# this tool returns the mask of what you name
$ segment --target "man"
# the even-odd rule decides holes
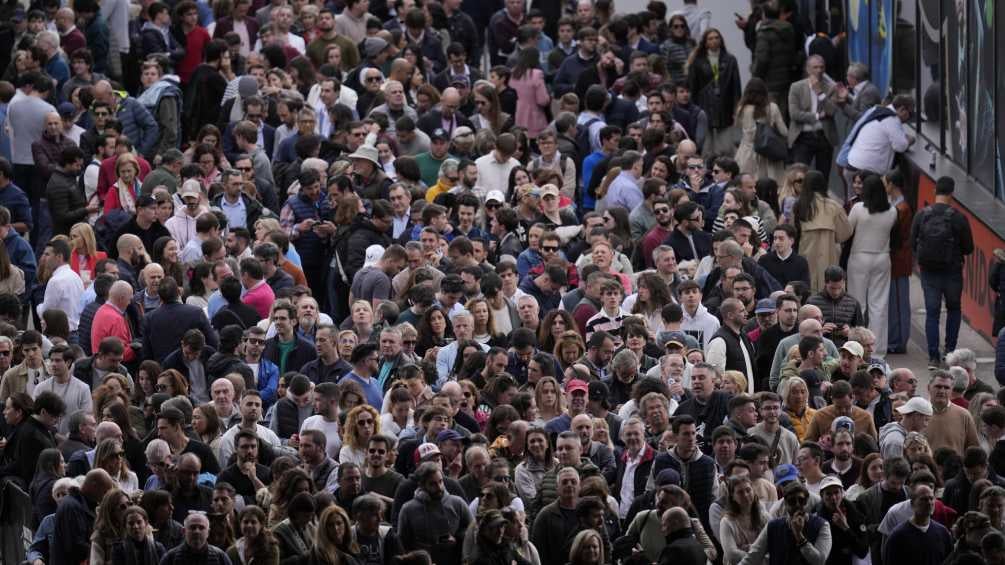
[[[971,494],[974,484],[982,480],[987,480],[992,486],[1005,487],[1005,479],[1001,478],[990,468],[987,454],[981,447],[968,447],[962,460],[963,468],[955,477],[946,482],[942,500],[948,506],[956,510],[958,514],[974,509],[971,505]]]
[[[262,395],[254,390],[245,390],[240,401],[240,422],[229,429],[224,433],[217,448],[218,460],[228,464],[236,448],[235,441],[237,434],[243,431],[249,431],[255,434],[261,440],[263,445],[271,447],[279,447],[281,442],[278,436],[269,428],[260,424],[263,417]],[[265,451],[260,445],[259,452]]]
[[[735,298],[729,298],[724,301],[720,307],[720,315],[722,319],[722,325],[709,341],[706,350],[706,358],[708,363],[717,367],[720,371],[733,370],[738,371],[744,374],[748,383],[748,393],[752,394],[754,390],[754,348],[743,329],[746,324],[747,313],[742,303]]]
[[[937,370],[932,374],[928,389],[933,410],[933,414],[925,434],[933,452],[943,447],[948,447],[958,453],[963,453],[965,449],[979,444],[978,439],[976,424],[968,411],[954,403],[950,402],[950,393],[952,386],[953,378],[947,371]]]
[[[379,386],[376,377],[379,366],[379,345],[371,343],[364,343],[355,347],[351,354],[350,359],[353,369],[343,377],[357,383],[362,387],[367,403],[378,409],[383,403],[383,392]]]
[[[822,504],[818,514],[831,525],[832,547],[826,563],[836,565],[850,565],[857,559],[867,558],[869,551],[869,539],[863,515],[853,503],[845,499],[845,488],[840,480],[832,476],[824,477],[821,487]]]
[[[835,83],[825,73],[825,61],[821,55],[811,55],[806,59],[805,69],[807,77],[792,84],[788,94],[788,108],[791,121],[788,133],[788,144],[792,153],[792,160],[820,171],[824,178],[829,178],[832,159],[833,147],[837,140],[832,117],[835,109],[831,101],[831,95]]]
[[[44,301],[35,308],[37,313],[40,317],[49,309],[61,310],[67,314],[71,335],[76,333],[79,323],[79,301],[84,292],[84,287],[81,278],[70,266],[71,250],[68,242],[61,240],[53,239],[45,247],[45,251],[41,258],[46,264],[52,274],[45,288]]]
[[[152,249],[156,240],[162,237],[172,235],[157,218],[157,202],[152,196],[142,195],[136,199],[136,213],[120,230],[116,236],[116,242],[122,235],[130,234],[139,238],[145,249]]]
[[[263,357],[276,365],[279,369],[279,374],[282,375],[289,371],[299,372],[306,363],[315,359],[317,355],[314,347],[310,342],[295,334],[294,323],[296,319],[296,309],[291,303],[283,303],[273,308],[271,320],[276,330],[276,335],[266,341]]]
[[[263,206],[259,201],[249,197],[244,191],[244,181],[240,172],[235,170],[227,170],[222,173],[221,180],[224,189],[222,193],[213,200],[213,204],[221,209],[227,219],[227,228],[231,230],[238,228],[252,229],[263,212]]]
[[[34,388],[50,376],[42,353],[43,337],[38,331],[28,330],[21,335],[20,346],[23,361],[4,372],[2,381],[0,381],[0,398],[6,399],[16,393],[24,393],[31,397],[36,396]]]
[[[189,394],[193,400],[201,404],[210,401],[210,386],[212,379],[207,367],[210,357],[216,353],[215,349],[206,346],[205,338],[199,330],[187,330],[181,339],[179,347],[167,356],[162,364],[165,370],[174,369],[184,376],[189,385]]]
[[[757,343],[757,351],[755,357],[755,374],[757,378],[755,384],[755,390],[770,390],[769,377],[773,358],[781,340],[795,334],[797,330],[796,324],[798,316],[799,300],[794,294],[781,294],[775,300],[776,324],[762,331]]]
[[[720,322],[709,313],[707,308],[702,304],[702,293],[698,284],[692,279],[681,283],[678,287],[678,291],[681,303],[683,318],[681,324],[681,330],[696,340],[703,348],[707,348],[713,338],[720,329]]]
[[[537,548],[543,563],[560,561],[567,554],[570,542],[577,529],[577,521],[567,519],[571,511],[575,511],[579,498],[580,474],[574,467],[562,467],[557,473],[558,487],[558,498],[540,510],[533,522],[530,538]]]
[[[663,512],[660,522],[662,531],[665,536],[665,545],[660,553],[658,563],[665,564],[700,565],[707,562],[707,556],[702,546],[695,538],[691,523],[690,517],[684,509],[679,507],[673,507]]]
[[[307,47],[307,54],[315,66],[319,67],[328,62],[325,58],[329,47],[337,44],[341,52],[343,68],[355,68],[359,63],[359,52],[356,44],[353,40],[342,34],[336,29],[336,17],[331,10],[320,10],[317,20],[316,32],[312,41]]]
[[[54,528],[52,536],[53,543],[50,548],[51,563],[78,563],[88,560],[90,554],[91,536],[96,517],[97,507],[107,492],[115,488],[115,483],[110,475],[103,469],[95,469],[88,472],[79,488],[73,488],[65,497],[63,503],[58,505],[54,520]]]
[[[98,346],[97,352],[91,357],[77,360],[73,365],[73,375],[90,386],[92,390],[98,388],[107,374],[114,372],[124,375],[131,385],[133,381],[127,369],[121,364],[124,354],[124,345],[116,336],[109,336],[102,339]]]
[[[134,343],[133,332],[127,312],[134,295],[132,287],[126,281],[115,281],[111,286],[106,301],[96,310],[90,329],[89,343],[91,347],[90,354],[97,353],[98,347],[104,338],[111,336],[117,337],[124,344],[130,344],[124,353],[123,361],[130,363],[134,360],[137,352]]]
[[[288,385],[285,396],[278,399],[271,412],[271,418],[268,426],[283,440],[288,440],[298,433],[303,423],[313,413],[313,407],[310,381],[303,374],[293,374],[288,380]],[[364,423],[361,417],[360,426]]]
[[[202,563],[224,565],[230,565],[230,560],[224,551],[208,543],[210,525],[209,520],[205,512],[195,512],[184,516],[184,542],[179,546],[168,551],[161,560],[162,565],[184,565],[192,563]]]
[[[865,410],[854,405],[850,385],[847,381],[836,381],[830,388],[830,392],[832,404],[817,411],[804,436],[804,441],[815,441],[831,432],[833,422],[840,417],[847,417],[853,419],[855,434],[864,433],[876,438],[877,432],[871,415]]]
[[[143,355],[145,359],[154,359],[162,362],[175,348],[175,344],[180,343],[185,333],[191,329],[200,331],[209,346],[215,348],[219,345],[216,331],[210,324],[204,311],[199,307],[180,303],[179,287],[173,278],[167,276],[158,286],[158,294],[163,304],[153,312],[146,315],[143,321]]]
[[[213,497],[213,490],[209,487],[198,484],[198,477],[203,468],[202,458],[192,453],[184,453],[177,460],[176,469],[177,483],[170,492],[173,511],[172,516],[175,521],[182,521],[192,513],[205,513],[211,508]],[[175,408],[171,410],[180,414]]]
[[[694,202],[685,202],[677,206],[674,212],[674,219],[677,224],[665,243],[673,248],[678,261],[694,260],[699,261],[712,252],[712,243],[711,236],[703,230],[704,223],[702,208]]]
[[[921,270],[923,287],[926,301],[926,337],[928,348],[930,369],[938,367],[941,360],[939,346],[939,317],[944,297],[947,310],[945,345],[946,352],[955,350],[961,321],[962,273],[963,258],[974,251],[974,243],[969,223],[966,218],[951,206],[956,183],[950,177],[941,177],[936,184],[935,202],[914,216],[911,232],[912,249]]]
[[[931,519],[935,501],[934,489],[926,485],[918,485],[911,493],[912,518],[907,522],[897,527],[883,545],[883,563],[942,563],[953,550],[953,539],[946,527]]]
[[[726,281],[729,269],[737,269],[753,278],[752,285],[756,289],[755,296],[749,298],[752,303],[754,298],[761,299],[769,297],[771,293],[781,289],[780,284],[763,268],[753,260],[747,257],[740,243],[734,239],[726,239],[713,246],[715,266],[707,276],[703,288],[703,292],[707,297],[713,294],[712,290],[717,284],[729,289]]]
[[[807,303],[818,307],[821,311],[826,313],[823,317],[823,326],[824,335],[833,341],[837,346],[841,346],[848,338],[848,330],[853,327],[865,325],[865,320],[860,305],[857,300],[846,292],[846,275],[844,269],[836,265],[832,265],[825,270],[824,277],[824,288],[819,292],[808,299]]]
[[[882,480],[871,487],[856,500],[857,505],[864,515],[865,522],[870,532],[869,538],[871,559],[878,565],[882,565],[883,547],[883,537],[877,530],[880,523],[894,505],[908,499],[909,494],[904,485],[911,473],[911,467],[904,458],[892,458],[883,460],[884,476]]]
[[[821,467],[824,474],[837,477],[846,489],[857,483],[860,474],[862,461],[853,455],[853,435],[847,428],[839,428],[831,434],[831,451],[834,456]]]
[[[728,408],[729,394],[720,390],[715,390],[715,383],[721,379],[721,372],[716,366],[703,362],[692,365],[691,380],[691,386],[692,396],[681,403],[675,413],[675,417],[679,415],[689,415],[696,420],[696,432],[700,438],[703,448],[709,447],[709,442],[712,430],[725,421],[728,414]]]
[[[657,456],[653,465],[652,476],[657,476],[665,469],[674,469],[683,479],[680,486],[689,494],[703,524],[708,524],[708,511],[714,496],[716,469],[714,460],[702,452],[698,445],[699,435],[698,421],[692,416],[685,413],[674,417],[672,424],[672,432],[677,438],[676,445]]]
[[[778,105],[784,119],[788,120],[788,92],[792,77],[792,70],[795,54],[800,46],[800,39],[796,37],[795,29],[790,22],[781,18],[781,9],[776,3],[762,6],[762,20],[756,25],[751,75],[764,81],[770,97]]]
[[[762,529],[746,555],[740,563],[744,565],[751,565],[762,562],[767,553],[786,563],[791,562],[823,563],[831,551],[832,543],[830,524],[817,514],[810,514],[806,507],[811,493],[798,481],[792,481],[783,488],[785,515],[772,520]]]
[[[14,169],[10,162],[5,159],[0,159],[0,204],[8,210],[10,218],[9,224],[17,234],[22,235],[27,234],[33,225],[32,216],[32,208],[27,195],[24,190],[13,182]]]
[[[368,444],[367,459],[363,479],[363,490],[368,493],[374,494],[389,505],[393,503],[394,497],[398,488],[404,481],[404,477],[388,466],[388,454],[393,451],[396,441],[391,437],[384,434],[376,434],[370,438]],[[448,431],[455,434],[456,432]]]
[[[991,386],[980,380],[977,374],[977,359],[974,351],[964,348],[960,348],[947,353],[945,358],[946,366],[950,368],[955,367],[963,368],[967,374],[967,385],[963,396],[965,400],[969,401],[978,393],[994,393],[995,391]]]
[[[797,436],[790,430],[783,427],[780,422],[781,408],[781,397],[772,392],[763,392],[760,396],[760,408],[761,422],[750,428],[749,435],[760,438],[767,446],[772,446],[769,456],[771,469],[781,464],[795,464],[799,445]]]
[[[472,520],[467,504],[460,497],[447,493],[444,486],[444,478],[440,465],[428,461],[419,466],[415,474],[419,489],[415,498],[404,504],[398,516],[397,533],[406,551],[424,549],[429,552],[434,562],[447,565],[461,565],[461,540]],[[575,486],[578,492],[578,479]]]
[[[101,209],[97,203],[89,204],[85,201],[84,194],[78,190],[78,178],[83,168],[84,156],[78,147],[63,147],[59,157],[59,166],[54,168],[46,186],[46,195],[53,224],[53,235],[68,235],[73,224],[84,220],[91,214],[98,213]]]
[[[184,429],[185,416],[179,409],[167,407],[158,414],[157,421],[157,435],[169,444],[173,454],[185,454],[190,453],[198,457],[201,462],[200,466],[207,472],[217,475],[220,471],[220,466],[213,452],[206,444],[188,437]]]
[[[220,377],[213,381],[211,388],[212,403],[220,420],[223,429],[228,429],[240,421],[240,412],[236,402],[234,385],[232,381],[224,377]]]
[[[14,221],[26,223],[24,233],[31,229],[33,242],[37,239],[39,203],[44,185],[34,175],[35,161],[31,145],[41,139],[45,128],[46,116],[56,112],[55,108],[46,101],[52,91],[53,85],[52,79],[36,71],[31,71],[18,78],[17,86],[22,89],[25,95],[11,101],[8,107],[5,127],[10,131],[13,169],[13,177],[7,177],[28,191],[30,206],[31,217],[27,219],[16,215]]]
[[[852,185],[854,171],[865,170],[885,174],[891,170],[895,154],[905,152],[915,141],[914,136],[908,134],[904,126],[911,119],[915,104],[913,97],[909,95],[897,95],[890,106],[875,106],[860,117],[851,129],[837,158],[837,163],[844,167],[844,177],[848,188]]]
[[[243,293],[240,299],[242,303],[253,308],[261,319],[270,317],[271,306],[275,301],[275,294],[266,279],[265,269],[262,262],[253,256],[240,260],[240,276]],[[260,247],[266,245],[261,243]]]
[[[784,287],[793,281],[801,281],[808,285],[810,284],[810,278],[809,265],[807,259],[796,252],[794,246],[797,233],[794,227],[789,224],[779,224],[772,233],[772,248],[758,259],[758,263]]]
[[[340,357],[337,345],[337,331],[332,325],[319,325],[315,334],[314,346],[318,357],[302,366],[301,371],[316,385],[327,382],[336,383],[353,368],[347,362]]]
[[[644,196],[639,185],[642,178],[643,162],[642,155],[634,151],[627,151],[620,157],[621,173],[611,182],[604,200],[607,207],[621,207],[631,212],[644,202]]]
[[[495,148],[488,154],[480,157],[474,161],[477,168],[480,188],[486,192],[478,195],[486,194],[492,191],[498,191],[508,199],[512,196],[509,192],[509,180],[510,172],[520,164],[513,156],[516,152],[517,146],[516,138],[510,134],[501,134],[496,140]]]
[[[259,489],[264,488],[272,481],[271,473],[268,467],[258,462],[259,439],[252,431],[242,430],[235,435],[237,457],[235,463],[225,468],[219,475],[218,480],[232,485],[238,494],[244,497],[246,504],[252,504],[256,493]]]
[[[8,398],[8,406],[17,406],[27,417],[19,423],[5,447],[7,462],[0,469],[0,476],[4,476],[14,481],[23,488],[30,485],[35,474],[34,470],[39,457],[44,450],[57,447],[57,443],[53,431],[65,411],[65,404],[59,395],[43,390],[33,401],[28,396],[18,392],[15,399]],[[31,412],[29,417],[26,411],[29,407]]]
[[[613,452],[606,444],[592,440],[594,428],[592,418],[589,414],[584,413],[573,417],[569,428],[580,436],[582,456],[594,464],[605,478],[611,482],[615,477],[617,472],[617,465]]]
[[[163,267],[158,263],[151,263],[146,265],[140,273],[140,280],[145,281],[145,287],[135,292],[133,300],[141,309],[144,314],[150,314],[162,305],[162,301],[159,295],[159,286],[165,275]]]
[[[144,105],[135,98],[114,90],[108,81],[103,80],[97,82],[93,87],[95,100],[106,102],[110,107],[112,115],[121,122],[123,134],[135,144],[138,154],[147,156],[151,155],[158,138],[159,129],[156,121]]]
[[[254,375],[257,383],[257,391],[261,394],[261,398],[267,408],[276,400],[279,375],[279,368],[275,363],[263,357],[266,340],[266,331],[257,326],[251,326],[244,332],[242,337],[244,345],[243,354],[243,361],[250,369]]]
[[[932,404],[926,399],[921,397],[913,397],[903,404],[895,409],[901,416],[899,421],[892,421],[881,428],[879,434],[879,440],[880,451],[884,459],[892,457],[902,457],[904,441],[908,433],[915,432],[925,434],[934,413]]]
[[[555,87],[554,96],[559,97],[574,91],[578,77],[584,72],[596,64],[596,48],[598,35],[596,29],[587,26],[579,28],[576,38],[576,45],[577,49],[575,54],[564,59],[555,76]]]
[[[363,267],[354,275],[350,292],[350,301],[363,300],[370,302],[375,310],[384,301],[391,299],[392,292],[391,281],[406,265],[408,258],[404,247],[397,245],[392,245],[385,250],[376,264]]]
[[[51,376],[34,387],[32,397],[37,400],[42,392],[50,392],[62,399],[65,405],[64,413],[69,416],[82,410],[90,412],[93,407],[90,386],[70,374],[70,368],[74,360],[73,356],[68,346],[60,344],[52,347],[49,356],[49,369]],[[57,424],[57,432],[66,436],[69,430],[69,418],[59,417]]]
[[[326,445],[328,441],[324,432],[317,429],[302,429],[299,436],[300,440],[298,451],[304,467],[319,490],[323,489],[330,492],[337,486],[337,475],[338,463],[327,454]]]
[[[676,285],[680,282],[677,278],[677,267],[676,256],[673,248],[663,243],[672,233],[673,219],[672,210],[667,199],[663,197],[655,197],[651,205],[652,212],[654,216],[654,223],[645,233],[641,234],[641,241],[643,257],[647,268],[655,268],[661,276],[670,277],[668,284],[673,283],[672,290],[676,291]],[[651,185],[648,181],[643,187],[645,193],[645,187]],[[663,257],[667,258],[661,261]]]

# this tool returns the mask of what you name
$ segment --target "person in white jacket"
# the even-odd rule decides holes
[[[678,288],[678,293],[683,309],[683,319],[681,325],[681,330],[694,337],[701,345],[703,349],[707,349],[709,342],[714,334],[718,331],[720,324],[718,320],[708,312],[707,308],[701,303],[702,297],[701,290],[696,281],[684,281]]]

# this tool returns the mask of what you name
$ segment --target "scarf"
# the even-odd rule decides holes
[[[157,565],[159,561],[155,549],[155,544],[151,537],[147,537],[141,542],[137,542],[130,538],[124,541],[123,546],[125,557],[125,565]]]
[[[140,190],[140,183],[135,178],[131,187],[126,187],[120,182],[116,182],[115,187],[118,192],[119,201],[121,209],[127,212],[131,215],[135,215],[136,211],[136,198]]]

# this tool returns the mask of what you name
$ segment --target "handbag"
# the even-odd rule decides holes
[[[786,161],[788,158],[788,147],[787,140],[780,134],[776,128],[767,123],[758,122],[757,125],[754,140],[753,149],[755,153],[763,157],[772,161]]]

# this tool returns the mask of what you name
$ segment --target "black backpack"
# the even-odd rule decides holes
[[[600,118],[592,118],[583,124],[577,127],[576,142],[579,160],[581,161],[591,154],[593,153],[590,140],[590,129],[592,125],[600,120]]]
[[[948,206],[940,212],[930,207],[924,211],[921,221],[916,252],[918,263],[923,268],[934,271],[947,270],[953,267],[957,253],[958,243],[953,225],[954,209]]]

